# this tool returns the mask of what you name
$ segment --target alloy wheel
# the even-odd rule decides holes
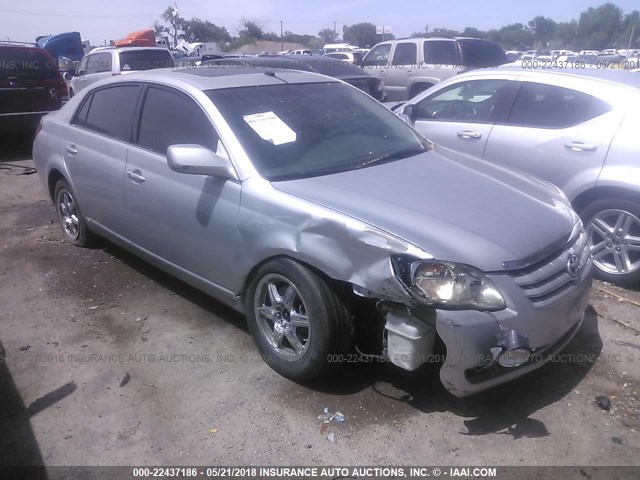
[[[275,352],[281,359],[289,361],[299,360],[306,352],[309,344],[311,332],[310,322],[304,300],[297,287],[287,278],[278,274],[270,274],[263,277],[258,284],[255,292],[254,305],[255,315],[260,333],[264,336]]]
[[[587,233],[591,249],[591,253],[595,266],[604,272],[616,275],[621,275],[633,272],[640,268],[640,220],[634,215],[626,211],[618,209],[610,209],[598,213],[590,220],[587,226]]]

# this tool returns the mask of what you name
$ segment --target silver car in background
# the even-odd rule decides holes
[[[419,132],[440,146],[484,158],[488,161],[542,178],[560,187],[569,198],[586,225],[597,275],[604,280],[627,285],[639,285],[640,274],[640,76],[622,70],[529,70],[512,68],[470,72],[441,83],[402,105],[392,108]]]
[[[104,81],[74,97],[60,112],[44,117],[34,144],[34,158],[43,184],[56,206],[65,239],[77,245],[87,245],[93,234],[101,235],[247,315],[248,326],[265,361],[282,375],[297,380],[309,380],[334,369],[354,348],[412,371],[431,359],[439,336],[447,349],[440,375],[445,388],[461,397],[505,382],[539,367],[569,342],[581,325],[591,288],[591,264],[581,221],[559,189],[471,157],[436,148],[375,100],[348,84],[314,73],[274,70],[191,69],[137,73]]]

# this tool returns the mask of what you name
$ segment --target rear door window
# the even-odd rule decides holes
[[[149,87],[146,94],[139,125],[138,145],[161,155],[165,155],[169,146],[179,144],[195,144],[207,147],[213,151],[217,151],[218,141],[218,136],[206,115],[193,100],[182,94],[165,88]]]
[[[507,58],[503,50],[498,44],[488,41],[477,39],[463,39],[458,40],[462,54],[462,64],[466,66],[474,67],[478,68],[496,66],[501,65],[507,62]]]
[[[417,61],[417,47],[415,43],[409,42],[402,43],[398,43],[395,49],[393,59],[393,65],[416,65]]]
[[[107,52],[102,53],[91,54],[88,58],[86,70],[86,74],[103,73],[112,71],[112,58],[111,53]]]
[[[459,65],[460,63],[458,56],[456,41],[443,41],[431,40],[424,42],[424,60],[427,64],[446,65]]]
[[[96,132],[127,142],[131,141],[131,132],[134,114],[141,89],[140,84],[126,84],[99,89],[93,92],[91,101],[85,121],[80,124]]]
[[[175,66],[173,59],[169,51],[165,49],[156,49],[152,50],[139,50],[119,51],[120,67],[121,71],[135,71],[148,70],[162,68],[171,68]]]
[[[582,123],[605,113],[611,109],[610,105],[603,101],[590,95],[570,89],[549,85],[530,82],[524,82],[516,98],[507,121],[509,125],[539,128],[565,128]]]

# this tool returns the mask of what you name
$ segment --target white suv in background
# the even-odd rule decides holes
[[[101,47],[93,50],[83,58],[70,82],[69,93],[71,97],[89,85],[105,78],[136,71],[175,67],[175,63],[172,55],[166,48],[152,47]]]
[[[439,82],[471,68],[492,67],[507,63],[507,58],[504,51],[497,43],[482,39],[462,37],[458,38],[411,38],[387,41],[375,45],[362,61],[363,68],[370,74],[379,78],[384,86],[385,98],[389,101],[409,99]]]

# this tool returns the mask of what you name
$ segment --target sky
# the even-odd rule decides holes
[[[607,0],[537,0],[533,1],[507,0],[403,0],[397,3],[387,0],[239,0],[230,1],[208,0],[177,0],[179,14],[188,19],[195,17],[224,26],[235,36],[243,18],[261,21],[265,31],[279,32],[282,19],[285,31],[314,35],[324,28],[332,28],[337,21],[337,32],[341,34],[343,26],[366,21],[381,26],[389,26],[396,37],[408,36],[415,32],[441,27],[461,30],[468,25],[484,30],[518,22],[525,24],[537,15],[549,16],[556,21],[566,21],[576,18],[586,9],[603,4]],[[95,46],[122,38],[129,32],[150,27],[173,0],[62,0],[57,2],[41,0],[0,0],[0,41],[14,41],[33,42],[37,36],[77,30]],[[626,13],[640,8],[639,0],[612,0]]]

